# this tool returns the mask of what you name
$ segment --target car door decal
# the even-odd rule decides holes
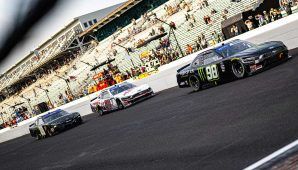
[[[220,79],[219,78],[218,69],[216,64],[212,64],[214,65],[210,65],[205,68],[206,74],[206,78],[207,76],[208,81],[212,81]]]
[[[106,108],[106,110],[112,110],[112,104],[110,100],[111,99],[106,99],[104,102],[104,104]]]
[[[198,67],[198,72],[199,76],[202,81],[205,81],[206,77],[205,79],[206,76],[204,71],[204,67],[200,67],[199,69]]]

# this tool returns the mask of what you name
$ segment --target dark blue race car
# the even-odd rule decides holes
[[[70,113],[67,112],[63,110],[58,109],[58,110],[51,112],[48,113],[42,116],[37,118],[37,119],[34,123],[29,126],[29,129],[31,136],[37,138],[35,139],[40,139],[46,137],[52,136],[56,134],[69,128],[73,127],[82,123],[82,119],[80,114],[78,112]]]
[[[242,78],[246,76],[251,75],[268,67],[273,65],[274,63],[278,63],[286,60],[290,58],[287,47],[285,46],[283,42],[277,41],[268,42],[257,45],[251,43],[246,41],[239,40],[235,40],[230,42],[214,48],[199,54],[193,61],[193,62],[179,69],[178,68],[177,75],[176,74],[178,86],[181,88],[188,87],[192,87],[196,91],[200,90],[203,87],[209,85],[216,85],[223,82]]]

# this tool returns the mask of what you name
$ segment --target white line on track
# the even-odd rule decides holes
[[[296,146],[298,146],[298,140],[295,141],[278,150],[266,157],[253,164],[243,170],[252,170],[256,169],[262,165],[266,163],[280,155],[293,148]]]

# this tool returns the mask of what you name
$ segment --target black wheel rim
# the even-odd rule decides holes
[[[238,62],[234,62],[233,65],[232,69],[233,69],[234,74],[238,77],[243,77],[244,73],[244,68],[242,64]]]
[[[103,115],[103,111],[99,108],[97,108],[97,111],[100,117],[101,116]]]
[[[190,82],[192,87],[197,90],[198,89],[200,88],[200,84],[198,78],[194,77],[192,77]]]
[[[123,109],[124,108],[122,103],[119,101],[118,103],[118,107],[119,109]]]

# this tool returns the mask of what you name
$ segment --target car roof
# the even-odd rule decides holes
[[[238,42],[244,42],[244,40],[236,39],[234,40],[232,40],[225,43],[223,43],[214,47],[213,49],[215,50],[223,47],[229,44],[235,43]]]
[[[49,112],[46,114],[42,116],[42,118],[46,118],[61,112],[64,110],[61,109],[57,109],[57,110],[50,112]]]

